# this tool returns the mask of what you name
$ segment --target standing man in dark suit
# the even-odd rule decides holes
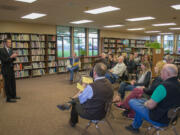
[[[6,38],[8,39],[5,39],[5,43],[4,48],[1,48],[0,51],[0,60],[2,61],[2,65],[1,68],[3,69],[1,69],[4,80],[5,86],[5,92],[7,97],[6,101],[9,102],[16,102],[16,99],[20,99],[20,97],[17,97],[16,94],[16,87],[15,78],[14,69],[13,69],[14,67],[13,62],[18,55],[17,53],[13,53],[11,46],[12,42],[10,38]]]

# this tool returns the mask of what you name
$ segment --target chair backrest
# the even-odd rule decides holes
[[[105,115],[106,118],[110,113],[112,104],[112,99],[107,101],[106,100],[105,106],[106,117]]]
[[[173,108],[168,111],[168,117],[170,120],[169,125],[176,125],[178,118],[179,116],[180,118],[180,107],[175,107],[177,108]]]

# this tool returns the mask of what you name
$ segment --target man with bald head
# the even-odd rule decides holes
[[[176,65],[172,64],[166,64],[163,68],[161,72],[161,77],[163,81],[154,91],[150,99],[146,101],[141,99],[133,99],[129,101],[129,104],[132,109],[136,112],[135,118],[132,124],[131,125],[126,127],[126,129],[132,132],[139,132],[139,129],[142,124],[143,120],[145,120],[157,126],[167,126],[170,120],[168,118],[167,114],[170,109],[173,108],[180,106],[180,83],[179,83],[177,78],[178,72]]]
[[[111,69],[110,68],[109,73],[106,73],[105,77],[112,83],[114,83],[117,78],[122,76],[123,74],[126,70],[126,66],[123,61],[124,61],[124,57],[122,56],[121,55],[118,59],[118,63]]]

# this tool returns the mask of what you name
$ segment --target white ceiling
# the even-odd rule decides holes
[[[153,27],[152,24],[159,23],[165,23],[174,22],[178,25],[172,27],[180,27],[180,10],[178,11],[171,8],[170,6],[176,4],[180,4],[180,0],[38,0],[35,2],[30,4],[26,3],[19,2],[12,0],[0,0],[0,21],[4,21],[28,22],[33,23],[48,24],[70,26],[89,27],[103,29],[108,29],[102,27],[105,25],[121,24],[125,25],[124,27],[109,29],[111,30],[118,31],[123,33],[144,34],[145,31],[136,31],[130,32],[125,29],[132,28],[143,27],[147,31],[152,31],[157,30],[163,32],[169,32],[180,33],[180,31],[174,31],[167,29],[171,26],[161,27]],[[102,14],[94,15],[84,13],[85,10],[89,9],[100,8],[98,7],[109,6],[107,5],[115,6],[121,8],[121,10],[116,11]],[[32,12],[44,13],[48,16],[34,20],[27,20],[21,19],[21,17]],[[143,17],[146,16],[152,16],[157,19],[146,21],[128,22],[124,20],[128,18]],[[95,22],[85,24],[77,25],[73,25],[68,22],[79,20],[83,19],[87,19],[92,20]]]

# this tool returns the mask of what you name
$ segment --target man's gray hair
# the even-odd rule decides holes
[[[168,72],[170,76],[178,76],[178,69],[176,65],[172,64],[166,64],[164,67],[167,72]]]
[[[107,70],[107,66],[105,64],[101,63],[97,63],[94,68],[94,70],[99,77],[105,76]]]

